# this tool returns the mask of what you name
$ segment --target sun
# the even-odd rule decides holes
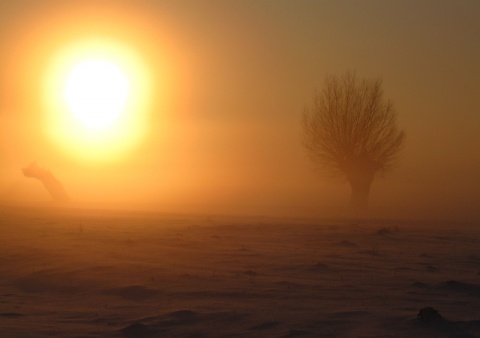
[[[154,83],[151,65],[145,61],[144,55],[137,50],[134,44],[105,37],[89,37],[67,44],[54,53],[46,67],[42,82],[43,122],[43,130],[53,145],[59,149],[67,156],[84,163],[95,164],[116,161],[126,157],[145,140],[148,133]]]
[[[77,120],[88,129],[98,131],[111,127],[125,110],[125,108],[128,98],[130,84],[127,77],[118,65],[107,60],[99,59],[90,59],[81,62],[74,66],[70,72],[66,81],[64,93],[64,97],[71,111]]]

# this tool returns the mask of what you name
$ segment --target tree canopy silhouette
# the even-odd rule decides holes
[[[311,159],[322,168],[333,174],[344,176],[350,184],[352,192],[351,205],[357,211],[367,208],[371,185],[377,173],[383,173],[389,171],[395,163],[405,139],[405,132],[397,129],[396,122],[396,113],[392,100],[384,100],[381,80],[358,79],[355,73],[347,72],[341,77],[327,76],[322,90],[315,93],[312,106],[306,108],[303,115],[304,145]]]

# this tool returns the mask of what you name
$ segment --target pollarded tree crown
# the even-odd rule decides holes
[[[358,80],[354,73],[347,73],[340,79],[331,76],[327,77],[323,90],[315,93],[313,107],[305,110],[304,117],[305,145],[309,154],[315,162],[319,162],[322,166],[331,170],[344,171],[348,163],[364,164],[368,162],[378,170],[387,171],[394,165],[406,134],[396,128],[396,113],[392,100],[383,100],[383,93],[380,80]]]

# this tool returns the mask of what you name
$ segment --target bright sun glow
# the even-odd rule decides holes
[[[126,102],[128,98],[129,85],[127,77],[118,66],[110,62],[103,60],[95,59],[81,62],[73,68],[68,77],[65,88],[65,98],[72,112],[79,121],[88,128],[94,130],[101,130],[110,127],[124,111]]]
[[[75,42],[65,46],[54,55],[46,70],[43,83],[44,121],[44,130],[54,145],[62,149],[66,155],[82,162],[94,164],[114,161],[124,157],[139,145],[147,134],[149,122],[149,113],[151,109],[152,73],[137,50],[130,45],[106,38],[96,37]]]

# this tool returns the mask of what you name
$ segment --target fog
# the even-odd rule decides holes
[[[1,1],[0,6],[0,148],[0,200],[5,203],[22,202],[45,204],[50,198],[40,183],[22,176],[21,168],[35,160],[52,171],[76,203],[153,209],[164,212],[224,213],[306,217],[342,216],[347,208],[350,192],[345,180],[329,178],[314,169],[302,145],[301,113],[310,102],[316,88],[321,88],[325,75],[355,70],[360,77],[383,79],[384,95],[393,100],[398,112],[398,126],[407,132],[407,140],[397,167],[391,173],[375,179],[372,188],[369,214],[373,217],[392,217],[479,220],[480,214],[477,205],[480,198],[480,148],[477,143],[480,127],[480,46],[478,42],[480,3],[475,1],[408,1],[396,2],[374,1],[226,1],[124,1],[106,2],[100,7],[93,2],[29,1]],[[45,112],[41,104],[41,77],[51,55],[67,42],[92,34],[109,35],[133,44],[143,55],[155,80],[148,131],[140,144],[117,161],[105,163],[86,163],[69,156],[48,138],[42,125]]]

